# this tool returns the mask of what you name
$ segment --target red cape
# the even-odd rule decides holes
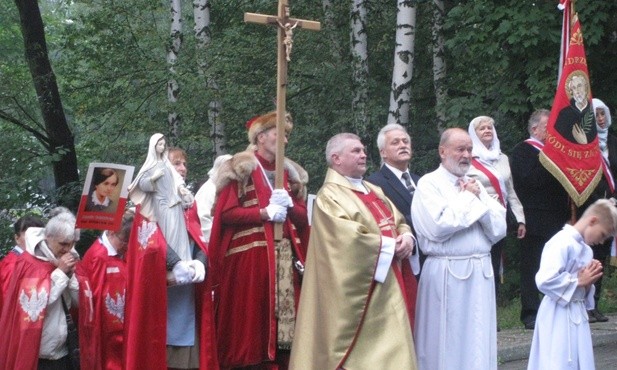
[[[11,249],[7,254],[0,262],[0,313],[2,308],[3,297],[8,289],[10,279],[13,273],[14,266],[16,262],[21,255]]]
[[[149,222],[140,214],[138,205],[136,212],[127,250],[127,291],[126,298],[124,340],[125,369],[167,370],[166,345],[166,317],[167,295],[166,262],[166,245],[165,240],[160,230],[154,222]]]
[[[39,351],[43,326],[51,284],[50,275],[56,267],[50,263],[39,260],[25,252],[15,263],[12,276],[9,282],[5,299],[0,315],[0,327],[5,333],[0,344],[0,370],[31,370],[37,368]],[[25,307],[20,303],[20,299],[28,299],[33,307],[27,312]],[[40,304],[35,304],[37,298],[41,300]]]
[[[123,359],[124,317],[124,307],[126,288],[126,264],[124,260],[116,256],[109,256],[106,248],[98,238],[86,253],[82,261],[78,264],[75,272],[79,282],[79,330],[81,367],[85,369],[98,370],[106,369],[111,370],[121,370]]]
[[[125,369],[167,369],[166,353],[167,293],[166,266],[166,243],[163,235],[155,223],[147,221],[139,212],[138,206],[129,242],[129,248],[127,253],[128,281],[125,317]],[[200,369],[219,369],[216,353],[216,345],[213,321],[212,289],[208,276],[205,282],[196,285],[197,319],[200,336]],[[198,246],[207,254],[206,244],[202,236],[195,205],[184,213],[187,230]]]

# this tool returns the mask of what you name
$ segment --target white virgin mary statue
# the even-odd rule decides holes
[[[178,255],[184,261],[191,260],[191,250],[183,212],[184,207],[190,206],[193,201],[192,193],[186,189],[184,181],[168,159],[166,142],[163,134],[157,133],[150,138],[147,157],[139,172],[129,188],[129,196],[133,203],[141,205],[141,214],[151,221],[157,222],[168,244]]]

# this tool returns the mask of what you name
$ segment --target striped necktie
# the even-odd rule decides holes
[[[414,193],[415,189],[414,185],[412,184],[411,179],[409,173],[405,172],[403,172],[401,177],[404,181],[408,191],[412,194]]]

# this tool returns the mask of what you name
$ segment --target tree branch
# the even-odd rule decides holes
[[[50,145],[49,140],[44,133],[40,132],[24,123],[19,120],[3,110],[0,109],[0,118],[19,127],[24,130],[30,133],[48,150],[50,149]]]

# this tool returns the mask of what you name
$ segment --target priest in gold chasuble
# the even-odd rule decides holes
[[[407,281],[415,281],[408,264],[416,242],[404,218],[378,187],[361,180],[367,168],[364,147],[356,135],[343,132],[331,138],[326,147],[326,156],[329,167],[324,183],[317,196],[313,211],[312,225],[302,289],[291,356],[290,369],[368,369],[377,367],[381,369],[417,369],[410,317],[415,301],[415,286],[406,286]]]

